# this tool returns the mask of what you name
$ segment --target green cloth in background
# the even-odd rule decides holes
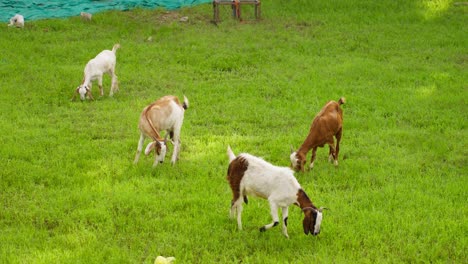
[[[26,21],[50,18],[62,18],[74,16],[79,16],[81,12],[87,12],[93,14],[101,11],[110,10],[129,10],[135,8],[146,8],[151,9],[158,8],[162,8],[170,10],[211,2],[213,0],[0,0],[0,15],[1,21],[9,22],[10,18],[17,14],[23,15]]]

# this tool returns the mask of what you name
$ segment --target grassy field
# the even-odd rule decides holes
[[[143,10],[97,13],[91,22],[84,22],[78,17],[56,20],[27,21],[24,30],[0,26],[0,145],[0,263],[152,263],[158,255],[173,256],[181,263],[467,263],[468,210],[467,145],[467,7],[444,0],[340,0],[272,0],[262,2],[262,20],[254,21],[252,8],[244,7],[243,22],[231,20],[229,7],[222,8],[221,23],[212,24],[212,8],[209,4],[170,12]],[[237,224],[228,217],[231,195],[226,179],[227,164],[226,147],[229,143],[236,154],[246,152],[262,157],[276,165],[289,166],[290,146],[298,147],[306,137],[312,119],[324,104],[342,96],[347,99],[344,109],[344,130],[338,168],[327,162],[328,149],[318,149],[314,170],[295,175],[314,203],[332,209],[325,212],[321,235],[315,237],[303,235],[301,209],[291,206],[289,217],[289,239],[284,238],[279,227],[260,234],[257,228],[271,221],[267,201],[251,198],[243,213],[244,231],[237,231]],[[138,165],[132,165],[139,137],[137,124],[140,111],[155,99],[168,94],[188,97],[191,104],[185,115],[180,160],[173,168],[169,163],[171,151],[163,164],[152,170],[152,157],[142,156]],[[73,91],[81,83],[84,64],[103,49],[111,49],[115,42],[123,47],[117,52],[117,71],[121,90],[112,98],[108,97],[110,78],[104,77],[105,97],[99,97],[96,83],[93,88],[96,101],[70,102]],[[178,21],[183,16],[189,16],[188,22]]]

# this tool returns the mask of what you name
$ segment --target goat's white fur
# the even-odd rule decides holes
[[[17,14],[10,19],[10,23],[7,25],[9,26],[22,27],[20,28],[24,27],[24,17],[22,15],[18,14]]]
[[[90,13],[85,12],[81,12],[80,15],[83,19],[87,21],[91,21],[92,19],[92,14]]]
[[[185,110],[188,108],[189,103],[187,97],[184,96],[184,100],[183,104],[180,104],[176,96],[164,96],[148,106],[142,111],[139,123],[140,137],[136,155],[134,161],[135,165],[138,162],[143,146],[145,138],[149,137],[154,140],[145,147],[145,155],[147,155],[159,145],[161,148],[160,154],[156,154],[153,166],[154,167],[163,162],[166,154],[166,139],[161,138],[160,134],[162,131],[166,131],[166,136],[172,132],[172,142],[174,146],[171,162],[174,165],[179,157],[180,147],[180,133],[183,122]]]
[[[119,47],[120,49],[120,44],[115,44],[112,50],[104,50],[98,54],[95,58],[91,59],[86,65],[84,69],[84,76],[83,83],[76,89],[76,93],[80,93],[80,99],[84,100],[89,91],[91,99],[92,97],[91,93],[92,81],[98,80],[98,84],[100,91],[100,95],[103,96],[104,94],[103,90],[102,83],[103,74],[108,73],[111,77],[111,87],[110,91],[109,96],[113,96],[114,92],[118,91],[118,82],[117,77],[115,73],[116,59],[116,52]]]
[[[301,187],[294,175],[293,170],[287,167],[281,167],[275,166],[260,158],[246,153],[242,153],[237,156],[241,157],[247,161],[248,165],[247,169],[244,174],[240,183],[240,196],[236,201],[232,201],[230,215],[232,219],[237,210],[237,217],[238,229],[242,231],[242,223],[241,219],[243,196],[250,195],[259,197],[269,200],[271,215],[273,222],[261,228],[267,230],[279,223],[278,210],[280,207],[282,211],[282,233],[289,238],[287,230],[288,207],[292,204],[299,205],[297,194]],[[317,222],[314,228],[314,234],[320,233],[320,226],[322,217],[322,213],[317,210]],[[227,151],[230,164],[236,157],[229,145]]]

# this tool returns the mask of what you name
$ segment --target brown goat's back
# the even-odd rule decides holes
[[[329,156],[329,160],[333,159],[336,166],[338,162],[339,144],[342,136],[343,112],[340,106],[346,102],[344,97],[342,97],[337,101],[329,101],[320,111],[315,117],[311,125],[308,135],[303,143],[296,152],[292,152],[290,157],[291,159],[291,166],[297,171],[304,171],[304,168],[307,152],[313,148],[310,167],[313,167],[317,148],[329,145],[330,149]],[[334,136],[336,139],[336,147],[334,143]]]
[[[345,103],[344,97],[341,97],[338,102],[334,101],[331,101],[326,104],[316,116],[314,119],[309,132],[316,131],[313,133],[317,136],[326,137],[334,136],[337,132],[337,131],[341,129],[343,121],[343,112],[340,105]]]

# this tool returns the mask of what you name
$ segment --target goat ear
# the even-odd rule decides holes
[[[305,213],[303,221],[303,227],[305,235],[308,235],[310,232],[310,227],[311,223],[310,214]]]
[[[145,149],[145,155],[147,155],[154,149],[156,142],[154,141],[150,143],[149,143]]]
[[[74,101],[76,97],[76,96],[78,93],[79,88],[80,87],[76,88],[75,93],[74,93],[72,98],[71,101]]]

